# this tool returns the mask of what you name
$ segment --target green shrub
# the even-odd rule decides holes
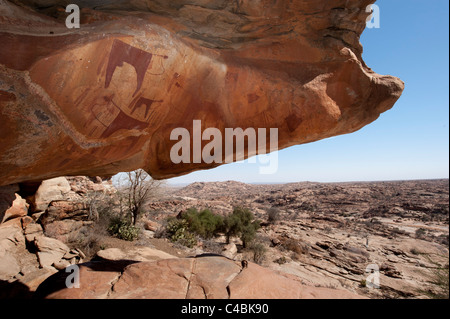
[[[188,221],[184,219],[179,219],[173,218],[168,221],[167,228],[168,237],[172,242],[177,243],[190,248],[194,247],[198,243],[195,235],[189,231],[189,225]]]
[[[227,238],[228,243],[231,237],[240,237],[243,243],[243,248],[247,247],[248,244],[252,242],[256,235],[256,231],[261,227],[259,221],[255,220],[253,214],[246,208],[237,207],[233,209],[233,213],[224,218],[223,225],[223,229],[225,233]]]
[[[359,283],[359,286],[363,288],[367,287],[367,283],[365,279],[361,279]]]
[[[111,235],[123,240],[132,241],[138,238],[139,234],[139,228],[136,227],[132,225],[128,222],[119,217],[113,217],[110,221],[109,228],[108,226],[108,231]]]
[[[208,209],[205,209],[200,212],[195,208],[191,208],[182,215],[182,219],[187,220],[189,230],[194,233],[205,239],[209,239],[217,235],[221,228],[222,228],[223,220],[222,216],[214,214]]]
[[[166,228],[167,237],[173,242],[176,242],[189,247],[193,247],[197,242],[196,235],[204,239],[209,239],[221,233],[225,233],[228,243],[231,236],[240,237],[243,243],[244,248],[253,241],[260,226],[259,221],[254,220],[253,214],[247,209],[239,208],[235,208],[231,214],[224,218],[219,215],[213,214],[209,209],[205,209],[199,212],[196,208],[190,208],[180,216],[181,218],[177,219],[173,218],[169,219]]]

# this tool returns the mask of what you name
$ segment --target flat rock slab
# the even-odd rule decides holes
[[[87,298],[130,299],[227,299],[231,298],[248,299],[262,298],[266,299],[339,298],[364,298],[358,295],[336,289],[320,288],[305,286],[293,277],[285,276],[270,270],[249,262],[247,268],[242,268],[240,264],[224,257],[218,256],[200,256],[193,258],[186,258],[168,259],[151,262],[113,261],[102,261],[80,264],[80,288],[74,289],[65,288],[65,282],[69,273],[62,271],[52,276],[40,285],[36,293],[38,297],[53,299],[83,299]]]
[[[98,251],[96,254],[99,258],[106,260],[114,261],[121,260],[144,261],[154,261],[164,259],[178,258],[162,251],[148,247],[138,247],[125,251],[118,248],[110,248]]]

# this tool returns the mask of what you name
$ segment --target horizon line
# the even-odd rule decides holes
[[[282,182],[284,181],[276,182],[245,182],[237,180],[228,180],[206,181],[179,182],[170,183],[170,180],[167,180],[167,184],[172,186],[181,185],[188,185],[196,183],[216,183],[237,182],[246,184],[259,185],[277,185],[299,183],[309,183],[326,184],[349,183],[370,183],[393,182],[397,182],[432,181],[449,180],[449,177],[443,177],[441,178],[423,178],[401,179],[396,179],[388,180],[390,179],[382,180],[360,180],[338,181],[330,181],[326,182],[318,181],[307,180],[299,181],[290,181]]]

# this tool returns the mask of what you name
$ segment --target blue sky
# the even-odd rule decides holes
[[[187,183],[198,181],[218,181],[235,180],[250,183],[267,183],[307,181],[329,182],[350,181],[401,180],[413,179],[449,178],[449,2],[445,0],[380,0],[376,2],[380,9],[380,28],[366,29],[361,38],[364,49],[363,57],[367,65],[377,73],[397,76],[405,82],[406,87],[402,96],[393,108],[381,115],[379,119],[357,132],[308,144],[291,147],[278,152],[278,173],[270,175],[260,175],[257,164],[241,163],[226,164],[211,170],[197,172],[168,180],[170,184]]]

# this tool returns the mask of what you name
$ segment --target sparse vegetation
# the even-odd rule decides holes
[[[110,222],[110,224],[108,228],[108,231],[111,235],[123,240],[132,241],[138,238],[140,230],[136,227],[127,221],[120,217],[113,217]]]
[[[242,241],[244,249],[252,242],[256,235],[256,231],[260,228],[260,222],[257,220],[255,220],[253,215],[249,209],[240,207],[235,207],[232,214],[225,217],[223,224],[223,229],[227,238],[227,243],[229,243],[231,237],[239,237]]]
[[[181,214],[179,219],[171,218],[168,222],[166,228],[166,235],[171,241],[183,244],[189,247],[193,247],[196,236],[204,240],[208,240],[221,234],[225,234],[229,244],[231,237],[239,237],[243,244],[244,249],[255,239],[256,233],[260,226],[260,222],[254,218],[253,214],[248,209],[236,207],[233,212],[225,217],[213,213],[208,209],[204,209],[199,212],[196,208],[191,208]]]
[[[445,267],[440,266],[436,267],[433,271],[433,278],[431,282],[433,284],[437,287],[437,291],[433,293],[429,296],[435,299],[449,299],[449,266],[448,263]]]
[[[391,233],[394,235],[407,235],[408,233],[404,230],[397,227],[393,227],[391,230]]]
[[[135,226],[139,217],[142,212],[144,207],[149,201],[157,196],[160,191],[163,182],[152,179],[142,168],[134,171],[126,173],[126,174],[120,181],[120,186],[118,186],[118,193],[120,204],[120,213],[126,215],[130,218],[130,222]]]
[[[194,247],[197,243],[197,238],[193,233],[189,231],[189,225],[188,221],[184,219],[179,219],[173,218],[168,221],[167,228],[167,233],[169,238],[172,242],[177,243],[190,248]]]
[[[187,221],[189,230],[194,233],[205,239],[209,239],[217,235],[222,228],[223,224],[223,220],[222,216],[214,214],[208,209],[205,209],[199,212],[196,208],[189,208],[184,214],[183,212],[182,218]]]
[[[281,218],[280,213],[280,212],[277,208],[271,207],[273,208],[268,209],[267,213],[268,217],[268,222],[273,224],[277,223],[280,219]]]
[[[219,234],[223,226],[223,220],[222,216],[214,214],[208,209],[201,210],[200,212],[195,208],[191,208],[181,214],[180,219],[174,218],[170,218],[167,223],[165,232],[168,238],[173,242],[192,248],[197,244],[197,235],[203,239],[208,240]],[[163,234],[159,234],[160,237]]]
[[[70,248],[81,248],[89,261],[100,249],[116,247],[125,251],[130,247],[145,245],[182,257],[204,252],[223,255],[236,260],[247,260],[270,267],[272,262],[281,265],[290,262],[289,266],[281,267],[280,271],[300,270],[317,267],[326,269],[330,264],[342,278],[338,279],[342,287],[354,291],[355,286],[366,287],[366,280],[361,280],[364,266],[374,257],[387,256],[388,260],[381,270],[386,277],[399,278],[405,271],[403,261],[408,259],[408,267],[413,267],[422,275],[405,290],[398,291],[385,289],[373,290],[359,288],[358,293],[375,298],[424,295],[434,298],[448,298],[448,266],[431,265],[424,260],[428,254],[436,255],[448,247],[448,234],[438,222],[448,223],[448,211],[435,205],[402,207],[402,202],[420,202],[420,199],[399,199],[394,203],[383,203],[375,205],[379,211],[366,211],[354,206],[353,201],[361,199],[370,204],[370,189],[349,194],[354,197],[344,198],[339,192],[333,197],[320,185],[313,188],[299,188],[294,196],[286,197],[285,193],[291,194],[293,190],[279,191],[268,197],[263,186],[260,191],[250,193],[250,187],[223,190],[218,186],[206,191],[203,184],[189,192],[172,190],[156,201],[149,200],[142,206],[139,214],[132,214],[128,205],[129,201],[123,187],[117,193],[80,191],[84,198],[83,215],[86,223],[66,237]],[[407,235],[406,241],[392,241],[392,245],[384,247],[380,243],[380,238],[394,239],[396,235]],[[159,226],[144,232],[139,236],[139,227],[151,222]],[[328,287],[327,281],[315,278],[307,284]],[[244,207],[228,208],[230,204],[251,203],[254,211]],[[449,261],[442,256],[438,258],[440,264],[446,265]],[[370,236],[370,249],[365,249],[366,236]],[[188,208],[194,197],[197,201],[197,207]],[[225,241],[233,243],[225,248]],[[420,223],[432,220],[433,224]],[[425,238],[427,242],[414,239]],[[195,252],[186,248],[196,248]],[[243,193],[242,198],[235,195]],[[418,294],[419,289],[426,289]],[[213,202],[216,206],[209,208]]]
[[[438,237],[438,242],[447,247],[448,249],[449,245],[449,235],[447,235],[443,234]]]
[[[431,290],[423,290],[419,291],[433,299],[449,299],[449,264],[444,265],[444,266],[437,262],[431,259],[430,254],[424,254],[430,263],[434,265],[434,267],[430,269],[431,278],[430,282],[435,288]]]
[[[415,233],[415,237],[419,239],[423,239],[425,236],[427,231],[425,230],[427,229],[422,228],[418,228],[420,229],[417,229]]]
[[[274,261],[274,262],[279,264],[281,265],[287,263],[287,258],[283,256],[275,260]]]
[[[265,245],[259,242],[254,242],[250,247],[250,248],[253,253],[253,259],[255,263],[260,264],[265,260],[266,256],[267,249]]]
[[[365,279],[361,279],[360,284],[359,282],[360,287],[364,288],[367,287],[367,283]]]
[[[290,251],[294,253],[293,258],[294,259],[298,259],[298,255],[299,256],[303,254],[307,254],[309,251],[308,245],[304,244],[297,240],[292,238],[284,238],[281,243],[282,248],[285,250]]]

